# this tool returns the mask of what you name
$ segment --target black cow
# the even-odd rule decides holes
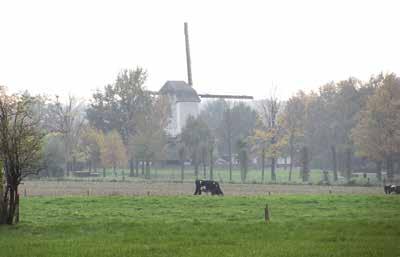
[[[390,194],[394,193],[396,194],[400,194],[400,186],[392,185],[385,185],[384,188],[385,194]]]
[[[202,192],[207,192],[205,193],[211,192],[211,195],[224,195],[220,187],[218,182],[211,180],[196,180],[195,183],[195,190],[194,195],[201,195]]]

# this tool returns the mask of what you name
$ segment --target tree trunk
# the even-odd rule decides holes
[[[206,150],[203,150],[202,155],[203,172],[203,174],[204,179],[206,179],[206,153],[207,155]]]
[[[377,169],[376,173],[378,181],[382,181],[382,161],[377,161],[376,164],[376,169]]]
[[[261,180],[263,184],[265,180],[265,149],[263,146],[261,156],[261,165],[262,171],[261,176],[262,176]]]
[[[393,158],[391,154],[389,154],[386,159],[387,167],[387,176],[390,182],[391,180],[392,182],[394,175],[394,171]]]
[[[4,224],[5,223],[6,211],[6,205],[5,198],[3,194],[5,193],[4,190],[3,186],[2,173],[1,173],[2,171],[0,169],[0,224]]]
[[[334,179],[334,181],[338,181],[337,165],[337,161],[336,148],[333,144],[331,147],[332,159],[332,164]]]
[[[16,220],[16,215],[15,217],[18,200],[18,186],[14,185],[10,186],[8,185],[6,189],[6,193],[5,197],[6,205],[5,210],[6,208],[6,216],[5,218],[6,224],[13,225]]]
[[[185,163],[184,165],[185,161],[183,157],[180,161],[181,176],[181,181],[183,184],[184,180],[184,167]]]
[[[107,168],[103,167],[103,177],[106,177],[106,169]]]
[[[143,161],[141,161],[141,175],[144,176],[145,172],[145,162]]]
[[[137,160],[135,162],[136,178],[137,177],[139,176],[139,161]]]
[[[229,181],[232,181],[232,152],[231,139],[229,134],[228,143],[228,147],[229,163]]]
[[[194,174],[197,180],[198,178],[198,166],[197,153],[194,153],[193,156],[192,163],[193,161],[194,170]]]
[[[114,162],[113,167],[113,173],[116,178],[117,175],[116,168],[116,164]]]
[[[285,156],[284,159],[284,169],[286,172],[287,168],[287,156]]]
[[[146,174],[145,178],[148,179],[150,179],[150,161],[146,161]]]
[[[239,157],[241,173],[241,180],[243,184],[246,180],[248,168],[247,159],[248,158],[247,153],[245,150],[241,150],[239,153]]]
[[[346,149],[346,173],[347,181],[350,181],[352,176],[352,152],[350,148]]]
[[[213,147],[210,147],[209,154],[210,165],[209,169],[210,175],[210,180],[213,180],[213,167],[214,163],[213,156],[213,151],[214,151]]]
[[[129,162],[129,166],[130,170],[129,176],[132,177],[134,176],[134,162],[133,158],[130,158]]]
[[[74,171],[76,171],[76,157],[74,156],[73,158],[71,170]]]
[[[292,175],[293,166],[294,154],[294,149],[293,140],[291,137],[290,142],[290,147],[289,145],[290,149],[289,152],[290,156],[290,160],[289,173],[289,179],[287,180],[291,181]]]
[[[88,160],[88,167],[90,174],[92,171],[92,164],[91,160]]]
[[[271,159],[271,179],[272,181],[276,181],[276,159],[277,158],[273,157]]]
[[[309,164],[308,149],[305,145],[302,149],[302,170],[301,174],[302,176],[302,180],[303,182],[307,182],[309,178]]]

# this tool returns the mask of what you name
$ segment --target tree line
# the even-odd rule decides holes
[[[317,91],[308,92],[300,91],[286,101],[281,101],[273,93],[266,99],[248,103],[227,101],[222,99],[204,104],[198,117],[190,117],[178,138],[170,138],[165,132],[170,118],[170,105],[166,96],[155,95],[146,89],[147,72],[139,67],[132,70],[123,70],[114,82],[105,86],[94,93],[88,103],[71,96],[66,99],[33,96],[26,92],[10,95],[3,86],[0,91],[0,155],[3,167],[0,178],[0,223],[14,223],[17,216],[19,199],[18,186],[24,177],[36,173],[46,176],[69,176],[71,172],[86,170],[104,174],[107,167],[115,173],[117,168],[129,168],[129,176],[140,176],[150,179],[152,164],[157,161],[176,160],[180,166],[182,182],[185,175],[185,162],[190,161],[194,168],[194,176],[214,178],[214,164],[224,162],[228,168],[229,180],[232,180],[232,171],[235,166],[240,170],[241,180],[245,182],[250,164],[260,169],[262,183],[267,175],[266,168],[270,168],[271,181],[276,181],[278,159],[283,158],[288,169],[288,181],[292,180],[294,167],[300,167],[301,180],[308,181],[311,168],[317,168],[331,172],[335,182],[342,176],[350,182],[354,171],[365,170],[375,171],[379,180],[383,178],[382,171],[386,171],[386,179],[391,180],[400,169],[400,78],[394,73],[374,75],[367,83],[354,78],[322,85]]]

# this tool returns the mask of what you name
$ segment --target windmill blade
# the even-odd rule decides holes
[[[199,97],[204,98],[215,98],[232,99],[243,99],[252,100],[254,99],[253,96],[239,95],[224,95],[206,94],[198,94]]]

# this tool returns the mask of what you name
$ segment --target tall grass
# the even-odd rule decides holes
[[[400,256],[400,250],[400,198],[393,196],[331,196],[286,196],[250,197],[64,197],[57,198],[47,197],[24,198],[21,207],[21,223],[16,226],[0,227],[0,256],[97,256],[237,256]],[[271,212],[271,223],[265,224],[263,220],[263,209],[267,202]]]

